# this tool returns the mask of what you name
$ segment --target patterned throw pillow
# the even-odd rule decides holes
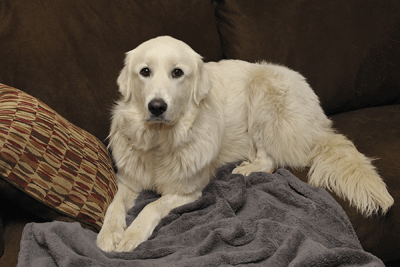
[[[39,100],[17,89],[0,84],[0,175],[7,183],[2,182],[1,184],[10,184],[31,197],[33,202],[38,201],[57,213],[65,217],[67,221],[79,221],[84,227],[99,230],[103,223],[105,212],[117,190],[115,175],[109,153],[104,144],[92,135],[69,122]],[[2,186],[0,190],[7,190]]]

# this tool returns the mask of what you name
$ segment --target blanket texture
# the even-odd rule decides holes
[[[363,250],[344,211],[325,190],[310,186],[302,182],[285,169],[279,169],[275,174],[253,173],[247,177],[230,174],[235,164],[229,164],[218,170],[215,177],[203,191],[203,196],[196,202],[177,208],[161,221],[148,241],[144,242],[132,252],[122,253],[109,253],[101,251],[95,244],[97,234],[91,230],[83,229],[79,223],[52,222],[48,223],[30,223],[25,227],[21,243],[18,266],[69,266],[73,267],[88,266],[229,266],[235,265],[260,266],[385,266],[379,259]],[[128,212],[127,223],[129,225],[145,205],[158,198],[156,194],[147,191],[141,193],[134,207]]]

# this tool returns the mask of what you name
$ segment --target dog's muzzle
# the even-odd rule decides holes
[[[163,116],[162,116],[166,111],[168,107],[167,103],[162,99],[156,98],[155,98],[148,103],[148,109],[152,115],[152,119],[157,120],[164,120]]]

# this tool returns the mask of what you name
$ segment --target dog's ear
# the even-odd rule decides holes
[[[196,79],[195,77],[194,92],[194,102],[198,105],[199,105],[202,99],[207,95],[209,91],[212,87],[212,83],[211,78],[207,71],[201,58],[200,57],[197,64]]]
[[[131,79],[130,62],[130,52],[126,53],[126,54],[124,66],[120,73],[120,74],[117,80],[117,85],[118,83],[120,93],[123,97],[123,101],[126,102],[130,100],[132,94],[131,87]]]

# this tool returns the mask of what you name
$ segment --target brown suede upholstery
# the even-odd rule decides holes
[[[252,61],[267,61],[285,65],[303,74],[319,97],[326,113],[331,114],[364,107],[388,104],[400,103],[400,69],[397,64],[400,58],[399,42],[400,38],[399,1],[381,0],[305,1],[293,0],[265,1],[251,0],[247,1],[234,0],[230,1],[218,1],[217,22],[222,43],[222,53],[224,57]]]
[[[347,213],[362,244],[364,249],[384,259],[397,259],[400,251],[400,189],[399,182],[400,166],[399,162],[400,148],[400,105],[391,105],[357,110],[332,116],[334,123],[334,127],[341,132],[347,135],[349,139],[354,140],[358,149],[363,153],[375,159],[374,164],[385,181],[391,194],[394,198],[396,202],[384,218],[374,217],[368,220],[356,213],[355,209],[350,208],[345,201],[339,201]]]
[[[71,122],[92,134],[107,144],[106,138],[109,130],[110,109],[118,94],[115,80],[123,64],[124,53],[146,40],[159,35],[170,35],[186,42],[209,62],[225,58],[258,61],[264,60],[285,65],[303,74],[320,98],[323,108],[332,118],[335,128],[350,138],[363,153],[378,160],[374,162],[395,200],[395,204],[385,217],[363,218],[343,200],[336,198],[348,215],[365,250],[372,252],[385,261],[400,260],[400,55],[400,0],[344,0],[328,1],[306,0],[208,0],[178,0],[160,1],[118,0],[76,1],[54,0],[2,0],[0,4],[0,82],[20,89],[38,98]],[[22,229],[27,222],[43,220],[13,204],[16,200],[4,196],[1,200],[0,216],[3,220],[5,232],[0,232],[0,242],[4,233],[5,252],[0,261],[0,266],[15,266]],[[294,172],[301,180],[306,181],[305,172]],[[50,215],[49,220],[55,219],[56,215]]]
[[[219,39],[215,23],[213,6],[209,2],[200,0],[192,1],[171,0],[166,2],[158,1],[100,0],[96,1],[86,0],[77,1],[49,0],[44,1],[34,0],[28,2],[20,0],[6,0],[0,2],[0,79],[1,83],[21,89],[50,106],[69,121],[93,134],[101,140],[105,140],[109,131],[109,113],[111,105],[117,97],[116,78],[123,65],[124,53],[134,48],[145,40],[161,35],[170,35],[186,42],[190,45],[207,60],[219,60]]]

